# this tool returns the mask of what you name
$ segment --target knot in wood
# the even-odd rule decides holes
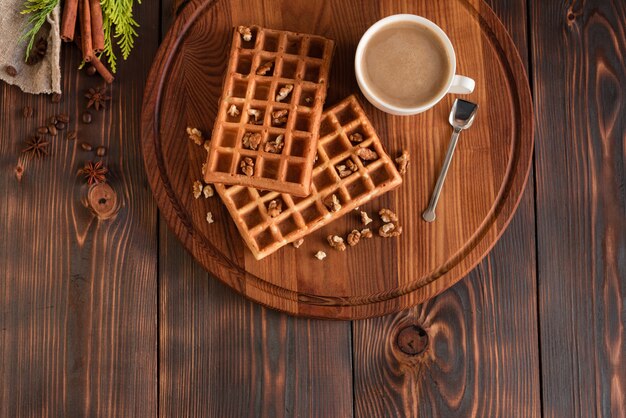
[[[428,335],[422,328],[416,325],[409,325],[401,330],[398,335],[396,341],[399,348],[404,354],[411,356],[415,356],[420,354],[425,351],[425,350],[428,345]]]
[[[117,200],[117,195],[111,186],[105,183],[94,184],[89,190],[88,195],[88,204],[98,218],[103,220],[111,218],[116,214],[118,209]]]

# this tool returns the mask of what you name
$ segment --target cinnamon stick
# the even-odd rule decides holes
[[[93,52],[90,58],[90,63],[97,71],[102,77],[106,83],[111,84],[115,78],[110,71],[106,67]],[[82,40],[79,36],[75,41],[78,47],[82,50]]]
[[[110,84],[114,81],[114,77],[111,73],[98,58],[95,55],[91,57],[91,59],[90,64],[95,67],[99,74],[102,76],[106,83]]]
[[[66,42],[71,42],[74,38],[75,30],[77,14],[78,2],[80,0],[65,0],[62,17],[61,29],[60,34],[62,40]]]
[[[103,52],[104,48],[104,37],[103,18],[100,0],[89,0],[91,21],[91,32],[93,40],[93,49],[95,53]]]
[[[82,44],[83,60],[87,62],[90,62],[93,56],[93,45],[91,27],[91,18],[89,0],[80,0],[79,6],[80,18],[80,24]]]

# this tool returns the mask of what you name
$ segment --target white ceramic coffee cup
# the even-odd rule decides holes
[[[390,16],[378,21],[368,29],[362,37],[358,45],[355,58],[355,71],[358,84],[365,97],[376,107],[385,112],[396,115],[414,115],[425,111],[431,108],[441,100],[447,93],[468,94],[473,92],[475,85],[475,81],[467,76],[456,75],[456,56],[451,42],[441,28],[431,21],[420,16],[408,14],[399,14]],[[415,107],[401,107],[390,104],[376,95],[369,86],[364,76],[363,61],[365,48],[373,36],[381,30],[387,27],[399,23],[412,23],[429,28],[439,37],[445,47],[451,65],[451,69],[447,81],[446,88],[441,91],[438,95],[427,102]]]

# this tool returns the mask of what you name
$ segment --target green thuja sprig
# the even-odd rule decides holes
[[[135,0],[101,0],[103,15],[103,22],[105,41],[105,47],[103,53],[106,57],[112,71],[116,73],[117,65],[117,59],[114,49],[114,39],[120,49],[123,59],[127,59],[134,45],[134,41],[138,35],[136,29],[140,25],[134,20],[133,13],[133,4]],[[141,4],[141,0],[137,0],[137,4]]]
[[[34,44],[36,36],[45,22],[47,17],[58,4],[59,0],[26,0],[24,4],[24,8],[21,12],[21,14],[26,14],[30,15],[26,24],[27,29],[20,39],[23,40],[28,38],[28,42],[26,50],[25,58],[28,58]]]

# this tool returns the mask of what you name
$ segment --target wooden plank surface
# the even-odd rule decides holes
[[[64,45],[62,55],[64,97],[61,103],[53,104],[48,96],[29,96],[3,83],[0,87],[0,291],[0,417],[115,417],[157,415],[157,356],[156,207],[146,182],[139,146],[139,117],[144,80],[157,46],[157,33],[149,29],[158,18],[156,8],[142,7],[135,13],[142,28],[139,46],[133,52],[133,61],[122,63],[113,89],[110,110],[93,112],[93,124],[81,124],[77,116],[86,108],[85,89],[102,84],[101,79],[77,72],[80,59],[76,46]],[[109,147],[109,154],[105,159],[111,171],[109,178],[121,204],[119,212],[112,220],[99,221],[84,204],[86,188],[75,172],[94,155],[81,150],[79,140]],[[68,129],[78,131],[79,141],[67,141],[64,132],[52,141],[49,156],[42,160],[23,160],[20,155],[24,140],[51,116],[64,111],[73,117]],[[20,182],[13,174],[19,159],[24,161],[25,171]],[[27,119],[20,117],[24,105],[34,108],[34,117]]]
[[[531,14],[533,70],[537,124],[536,142],[539,310],[540,325],[544,416],[549,417],[626,416],[626,197],[625,193],[626,83],[626,5],[625,1],[546,2],[533,0]]]
[[[536,297],[533,179],[532,175],[514,219],[503,236],[487,258],[463,280],[447,291],[428,302],[395,315],[354,323],[355,412],[356,417],[505,416],[536,417],[541,415],[539,376],[539,354]],[[506,26],[525,61],[527,56],[526,5],[523,1],[513,3],[499,0],[491,0],[490,4]],[[414,335],[416,344],[428,342],[424,351],[417,355],[407,355],[398,347],[399,332],[412,325],[421,326],[426,336]]]
[[[178,240],[161,219],[160,224],[159,268],[160,298],[160,383],[159,387],[160,417],[190,416],[203,417],[352,417],[352,365],[350,323],[297,319],[262,307],[243,298],[204,271],[183,248]],[[172,15],[180,6],[173,0],[165,0],[162,9],[162,29],[164,34],[173,20]]]

